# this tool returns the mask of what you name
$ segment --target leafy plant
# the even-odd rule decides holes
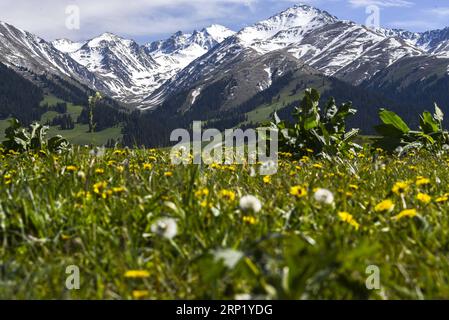
[[[103,99],[100,93],[99,92],[95,92],[97,93],[93,96],[89,96],[88,105],[89,103],[89,133],[93,133],[95,129],[94,116],[93,111],[96,106],[97,103]]]
[[[274,115],[274,122],[272,122],[272,128],[279,130],[279,142],[280,148],[284,151],[296,154],[306,153],[306,149],[311,149],[317,155],[325,156],[336,155],[347,152],[354,147],[358,149],[361,147],[350,141],[359,134],[359,129],[353,129],[346,133],[346,121],[347,117],[355,114],[356,112],[351,103],[344,103],[338,107],[333,98],[329,100],[322,115],[319,105],[320,95],[318,91],[314,89],[306,89],[304,97],[300,105],[293,113],[294,118],[297,120],[295,124],[290,124],[284,121],[281,121],[276,113]]]
[[[444,117],[442,110],[435,103],[435,111],[433,115],[426,110],[420,117],[420,123],[419,130],[415,131],[410,129],[403,119],[394,112],[383,109],[378,113],[382,123],[374,128],[382,137],[376,141],[376,146],[389,151],[392,151],[400,147],[403,152],[412,149],[426,149],[432,151],[436,151],[440,150],[449,143],[449,133],[444,129],[442,124]]]
[[[18,152],[45,150],[52,152],[59,152],[65,150],[69,147],[68,141],[60,136],[58,136],[48,139],[46,137],[48,131],[48,127],[35,123],[30,126],[30,130],[23,128],[17,119],[10,119],[10,126],[5,131],[6,140],[1,144],[7,150],[12,150]]]

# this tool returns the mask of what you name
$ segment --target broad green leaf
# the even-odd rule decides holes
[[[420,118],[420,125],[423,132],[427,134],[434,133],[438,132],[440,128],[439,127],[439,123],[435,120],[431,114],[432,113],[425,111]]]
[[[385,125],[390,125],[392,126],[404,134],[409,133],[410,129],[404,121],[395,113],[394,112],[383,109],[381,109],[379,113],[379,116],[382,121]]]

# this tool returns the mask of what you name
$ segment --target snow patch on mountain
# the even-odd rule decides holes
[[[53,40],[52,44],[55,48],[62,52],[67,53],[72,53],[80,49],[85,43],[83,42],[74,42],[70,40],[66,39],[59,39],[54,41]]]

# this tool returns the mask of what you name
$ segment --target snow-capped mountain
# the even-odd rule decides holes
[[[141,46],[132,40],[126,39],[110,33],[106,33],[83,43],[74,42],[65,39],[53,41],[53,46],[70,55],[73,59],[93,73],[104,82],[114,98],[133,104],[138,104],[145,97],[153,92],[174,75],[194,60],[202,55],[229,36],[235,33],[220,25],[213,25],[200,31],[195,31],[191,34],[185,34],[181,32],[176,33],[168,39],[154,42]]]
[[[449,27],[441,30],[436,30],[428,31],[423,33],[419,33],[416,38],[412,37],[413,43],[420,48],[424,49],[427,52],[437,56],[449,58]]]
[[[58,50],[50,43],[28,32],[24,31],[6,23],[0,22],[0,62],[16,70],[26,70],[34,74],[46,74],[50,73],[63,77],[74,79],[95,89],[104,91],[106,89],[100,80],[91,72],[71,58],[70,56]]]
[[[333,76],[357,85],[404,57],[409,56],[418,56],[426,53],[422,50],[412,45],[403,39],[391,37],[376,31],[349,21],[342,21],[326,12],[307,5],[297,5],[265,20],[245,28],[212,49],[206,54],[195,61],[183,70],[173,79],[165,84],[146,100],[150,108],[159,104],[169,95],[180,91],[189,89],[212,78],[215,70],[220,69],[222,73],[228,71],[221,66],[232,69],[232,60],[240,61],[242,56],[257,54],[261,56],[270,52],[282,50],[287,52],[301,61],[329,76]]]
[[[160,85],[161,80],[158,71],[159,66],[152,58],[145,49],[132,40],[125,39],[111,33],[105,33],[84,43],[76,43],[57,40],[54,45],[69,54],[73,59],[93,73],[104,82],[113,97],[131,103],[138,101],[140,95],[151,93],[154,87]]]
[[[438,30],[434,30],[418,33],[420,32],[412,32],[404,30],[398,29],[386,29],[380,28],[376,30],[378,32],[387,36],[400,38],[404,40],[411,45],[419,48],[430,54],[435,55],[441,57],[449,57],[449,26],[447,28]]]
[[[144,46],[148,49],[150,55],[157,61],[159,65],[169,73],[167,80],[184,68],[195,59],[205,54],[214,47],[235,33],[224,26],[217,25],[213,25],[200,31],[195,31],[190,34],[185,34],[180,31],[171,36],[169,39],[153,42]]]

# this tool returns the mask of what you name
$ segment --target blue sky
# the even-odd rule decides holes
[[[288,0],[125,0],[0,0],[0,19],[34,33],[48,40],[65,37],[75,40],[88,39],[107,31],[134,39],[141,43],[166,37],[179,30],[188,32],[215,23],[222,24],[232,29],[237,30],[277,13],[299,2]],[[380,10],[380,23],[382,27],[402,28],[413,31],[422,31],[449,26],[449,0],[308,0],[301,1],[325,10],[342,19],[352,20],[364,24],[367,18],[366,7],[375,4]],[[79,28],[67,27],[67,9],[74,5],[79,9]]]

